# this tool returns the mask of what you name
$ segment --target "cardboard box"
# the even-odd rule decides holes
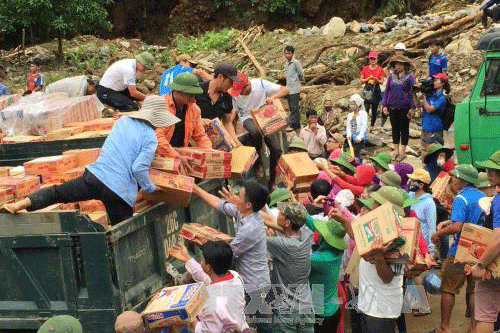
[[[345,271],[345,273],[349,275],[349,282],[352,286],[357,287],[359,283],[359,272],[360,256],[358,252],[357,248],[354,248]]]
[[[492,240],[493,230],[471,223],[466,223],[463,225],[455,257],[455,262],[465,264],[470,264],[472,265],[478,262],[481,257]],[[498,256],[488,267],[494,277],[500,277],[500,256]]]
[[[285,154],[281,156],[278,162],[280,176],[290,181],[294,181],[295,184],[304,183],[310,183],[316,179],[319,173],[319,170],[315,164],[306,152],[301,152],[299,153]]]
[[[175,173],[178,173],[180,170],[180,159],[171,157],[163,157],[156,155],[155,154],[153,161],[151,165],[151,168],[157,169],[163,171]]]
[[[9,167],[1,166],[0,169],[0,177],[6,177],[10,176],[10,173],[11,167]]]
[[[37,210],[36,212],[48,212],[62,210],[62,205],[64,204],[59,203],[49,206],[42,209]]]
[[[110,130],[102,130],[98,131],[85,131],[81,133],[73,135],[71,138],[72,139],[76,139],[93,138],[97,137],[106,136],[112,131]]]
[[[68,204],[63,204],[62,207],[63,210],[74,210],[78,209],[77,204],[78,203],[66,203]]]
[[[451,206],[455,195],[453,193],[450,186],[452,176],[445,171],[441,171],[431,185],[431,189],[433,197],[446,206]]]
[[[229,165],[226,166],[222,165],[205,165],[201,166],[195,165],[191,165],[192,170],[187,169],[187,173],[189,176],[204,179],[219,179],[217,178],[227,179],[231,178],[232,173],[231,172],[231,166]]]
[[[199,312],[203,307],[208,297],[205,284],[203,283],[195,283],[191,284],[164,288],[153,299],[142,313],[145,321],[150,328],[167,327],[167,326],[176,325],[188,324],[193,321]]]
[[[65,139],[73,135],[83,132],[83,127],[81,126],[76,126],[74,127],[68,127],[50,131],[46,134],[46,140],[58,140]]]
[[[93,131],[107,131],[111,130],[114,125],[116,121],[114,118],[98,118],[100,119],[96,119],[84,122],[68,123],[64,124],[65,127],[82,127],[82,128],[84,132]]]
[[[79,204],[79,208],[81,212],[90,213],[98,211],[104,211],[106,210],[104,204],[99,200],[87,200],[85,201],[80,201]]]
[[[85,167],[78,167],[67,171],[62,174],[62,179],[63,177],[64,181],[67,181],[81,177],[84,173],[85,171]]]
[[[6,136],[2,138],[2,143],[21,143],[32,142],[45,141],[45,136],[41,136],[21,135],[18,135],[14,136]]]
[[[77,161],[77,167],[84,167],[94,162],[98,159],[100,152],[100,148],[91,148],[87,149],[82,149],[70,150],[63,152],[63,155],[73,155],[76,157]]]
[[[273,105],[266,105],[262,107],[251,112],[253,118],[263,135],[266,135],[274,133],[282,129],[287,127],[288,123],[286,113],[280,101],[276,99]]]
[[[352,222],[352,227],[355,238],[356,246],[360,255],[361,256],[370,251],[372,244],[375,240],[376,236],[382,236],[383,242],[385,244],[391,242],[400,236],[399,217],[390,203],[387,203],[360,217]]]
[[[90,217],[89,218],[101,224],[106,227],[110,227],[109,219],[107,213],[104,211],[95,211],[97,212],[88,213],[86,214]]]
[[[410,217],[412,218],[405,218],[401,219],[401,235],[405,240],[405,244],[397,251],[393,251],[386,254],[385,258],[388,263],[395,264],[411,264],[415,263],[418,251],[418,244],[420,229],[420,221],[416,218]]]
[[[186,207],[188,206],[193,189],[194,183],[194,178],[182,175],[177,175],[152,169],[150,172],[150,176],[153,181],[161,190],[161,192],[151,193],[153,194],[143,192],[144,198],[148,200],[159,201],[170,203],[177,206]]]
[[[238,176],[245,178],[248,176],[249,171],[259,157],[255,147],[244,146],[240,146],[232,150],[231,169],[232,175],[237,177]]]
[[[0,187],[8,187],[13,189],[15,197],[15,199],[22,199],[36,190],[40,188],[40,180],[38,176],[27,176],[23,177],[4,177],[0,178]]]
[[[77,158],[72,155],[56,155],[58,156],[42,157],[23,163],[26,175],[42,175],[57,174],[61,174],[66,171],[73,169],[77,166]]]
[[[229,165],[231,164],[232,155],[231,152],[228,152],[211,149],[194,148],[188,147],[182,148],[175,148],[180,155],[189,157],[190,159],[189,163],[193,165],[218,164]]]
[[[222,123],[219,118],[213,118],[210,122],[205,128],[206,133],[212,143],[212,148],[217,150],[232,151],[236,146],[236,144],[225,129]]]
[[[179,232],[179,236],[187,240],[195,243],[199,245],[202,245],[209,241],[218,241],[220,240],[228,242],[228,243],[232,241],[232,237],[228,235],[223,233],[218,230],[202,224],[198,223],[188,223],[184,224]]]
[[[10,187],[0,187],[0,204],[3,204],[13,202],[15,201],[15,192],[14,188]]]
[[[42,184],[47,185],[59,185],[65,182],[66,181],[65,178],[64,174],[60,173],[47,173],[49,174],[42,175],[40,176],[41,182]]]
[[[134,204],[133,209],[134,213],[137,213],[142,211],[150,207],[150,205],[148,201],[146,200],[139,200]]]

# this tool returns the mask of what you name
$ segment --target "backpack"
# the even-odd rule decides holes
[[[443,130],[448,130],[453,123],[454,122],[455,110],[455,104],[452,103],[451,98],[448,94],[446,97],[445,95],[447,102],[446,107],[444,111],[440,116],[443,126]]]

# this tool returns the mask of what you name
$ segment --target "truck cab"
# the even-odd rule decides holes
[[[482,50],[486,51],[486,53],[477,75],[476,80],[468,97],[456,106],[454,131],[455,137],[455,148],[458,161],[459,164],[473,164],[478,161],[487,160],[492,153],[500,148],[500,32],[491,32],[482,36],[476,48]]]

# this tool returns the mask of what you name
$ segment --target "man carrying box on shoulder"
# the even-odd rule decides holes
[[[210,206],[228,216],[232,217],[236,220],[235,235],[230,245],[233,252],[234,267],[244,281],[247,303],[246,313],[249,317],[248,323],[252,326],[257,328],[259,332],[272,332],[272,311],[266,301],[267,295],[270,289],[270,277],[267,262],[267,248],[264,222],[259,212],[266,204],[269,196],[268,192],[262,185],[252,182],[247,182],[240,189],[240,193],[236,195],[225,189],[220,193],[224,196],[224,200],[207,192],[195,185],[193,191],[197,195]]]
[[[274,185],[276,177],[276,167],[279,159],[282,153],[278,133],[269,134],[263,137],[256,123],[252,117],[251,113],[253,109],[262,107],[266,104],[272,104],[274,100],[288,95],[288,88],[259,78],[250,79],[243,73],[239,71],[238,76],[242,82],[233,82],[233,88],[228,91],[233,97],[233,105],[244,127],[248,132],[250,136],[251,145],[256,148],[258,154],[261,156],[262,146],[262,142],[264,141],[270,152],[269,180],[268,187],[270,191]],[[261,176],[264,174],[261,157],[259,157],[255,164],[257,174]]]
[[[196,282],[204,282],[207,286],[207,290],[209,297],[208,301],[198,316],[199,320],[195,327],[195,333],[224,332],[240,332],[245,329],[249,328],[245,318],[244,310],[245,306],[245,298],[243,282],[237,272],[230,270],[233,260],[233,252],[229,244],[223,241],[209,241],[200,248],[202,253],[200,263],[191,257],[185,246],[181,244],[174,246],[170,252],[173,257],[184,262],[187,270]]]
[[[158,138],[158,144],[157,153],[162,156],[179,158],[184,166],[188,167],[187,159],[179,154],[173,147],[188,147],[191,141],[196,143],[197,147],[211,149],[213,144],[208,137],[202,124],[200,108],[196,105],[195,95],[203,93],[197,78],[194,74],[185,72],[177,75],[169,86],[172,92],[161,96],[165,99],[169,112],[182,120],[174,126],[166,128],[159,128],[155,131]]]
[[[441,306],[441,332],[450,332],[450,320],[455,301],[455,295],[459,294],[461,289],[467,280],[467,293],[471,294],[470,301],[470,309],[474,309],[473,301],[474,285],[472,279],[468,279],[465,272],[461,268],[454,266],[454,260],[463,224],[466,223],[473,223],[477,224],[480,220],[481,212],[478,202],[485,194],[477,189],[475,185],[478,179],[478,172],[476,168],[471,165],[459,165],[451,172],[452,176],[451,186],[454,191],[458,193],[453,202],[453,208],[451,214],[451,220],[438,223],[437,230],[432,236],[432,241],[437,244],[441,235],[454,235],[454,241],[448,253],[448,256],[444,264],[441,288],[442,293]],[[472,316],[472,327],[475,327],[475,321]]]
[[[480,262],[472,267],[469,272],[474,279],[480,279],[476,282],[475,297],[475,303],[476,307],[475,318],[477,322],[476,333],[492,333],[494,330],[494,325],[500,311],[500,282],[489,280],[490,273],[486,267],[500,255],[500,193],[497,193],[491,202],[490,213],[488,217],[486,226],[493,229],[492,241],[487,247],[484,253],[480,258]],[[488,161],[477,162],[478,167],[486,168],[489,182],[491,186],[500,186],[500,150],[492,154]]]

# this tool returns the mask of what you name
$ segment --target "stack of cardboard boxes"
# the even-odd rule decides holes
[[[441,171],[438,175],[434,181],[431,185],[431,189],[433,197],[437,199],[440,202],[446,207],[451,207],[455,195],[454,194],[450,185],[451,181],[451,175],[444,171]]]
[[[230,243],[233,237],[223,233],[218,230],[202,224],[198,223],[189,223],[183,225],[179,233],[179,236],[187,240],[197,244],[202,245],[209,241],[220,241],[220,240]]]
[[[282,181],[283,181],[289,185],[292,181],[294,185],[292,189],[296,193],[309,192],[311,182],[315,180],[319,174],[319,170],[306,152],[299,152],[301,153],[283,154],[278,162],[277,171]]]
[[[188,176],[204,179],[218,179],[225,178],[223,179],[231,178],[231,166],[232,156],[231,152],[219,151],[221,150],[194,148],[177,148],[178,153],[182,156],[187,157],[191,168],[187,170]]]

